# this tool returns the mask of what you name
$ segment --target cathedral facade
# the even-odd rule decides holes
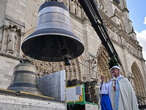
[[[37,24],[37,20],[38,10],[40,6],[46,0],[1,0],[0,3],[0,65],[1,63],[0,70],[0,88],[7,89],[11,82],[13,73],[13,68],[18,64],[20,59],[26,57],[37,67],[38,73],[36,73],[40,76],[61,70],[65,70],[67,74],[66,76],[67,80],[79,80],[83,82],[88,81],[95,81],[100,82],[100,75],[103,74],[110,78],[108,63],[109,59],[108,54],[90,23],[82,8],[78,2],[78,0],[58,0],[59,2],[63,2],[69,10],[71,18],[71,22],[74,34],[80,38],[85,47],[85,51],[81,56],[77,58],[72,60],[70,66],[65,66],[63,62],[44,62],[32,59],[25,56],[21,50],[21,46],[23,39],[33,32],[35,29]],[[119,56],[120,60],[122,64],[121,68],[122,74],[130,80],[136,92],[137,97],[140,103],[145,103],[146,93],[146,81],[144,80],[146,77],[146,70],[145,61],[142,54],[142,48],[137,40],[132,24],[132,22],[129,18],[128,14],[129,12],[126,4],[126,0],[97,0],[98,7],[104,23],[106,27],[111,40]]]

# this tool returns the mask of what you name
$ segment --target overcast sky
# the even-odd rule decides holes
[[[143,48],[143,54],[145,61],[146,59],[146,0],[127,0],[127,5],[130,12],[129,11],[129,16],[133,23],[134,28],[136,33],[137,33],[137,38],[140,43],[140,44]]]

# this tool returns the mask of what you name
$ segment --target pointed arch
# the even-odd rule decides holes
[[[99,73],[98,75],[104,74],[103,75],[107,76],[108,80],[111,78],[111,74],[109,72],[109,68],[108,64],[109,58],[108,54],[106,50],[102,45],[98,50],[97,55],[97,69]]]
[[[134,62],[131,67],[131,70],[133,74],[133,81],[134,85],[133,83],[134,89],[138,98],[139,103],[143,103],[145,102],[140,100],[141,98],[146,96],[146,92],[144,86],[144,81],[140,70],[139,67],[136,62]]]

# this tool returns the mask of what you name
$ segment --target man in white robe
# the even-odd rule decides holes
[[[113,78],[110,80],[109,85],[109,94],[112,105],[113,110],[139,110],[138,107],[137,99],[134,91],[131,84],[130,83],[128,79],[121,75],[120,74],[120,67],[118,66],[114,66],[110,69],[111,71],[111,73]]]

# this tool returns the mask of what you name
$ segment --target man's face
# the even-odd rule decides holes
[[[115,68],[114,67],[111,71],[112,76],[117,77],[121,74],[120,73],[119,69]]]

